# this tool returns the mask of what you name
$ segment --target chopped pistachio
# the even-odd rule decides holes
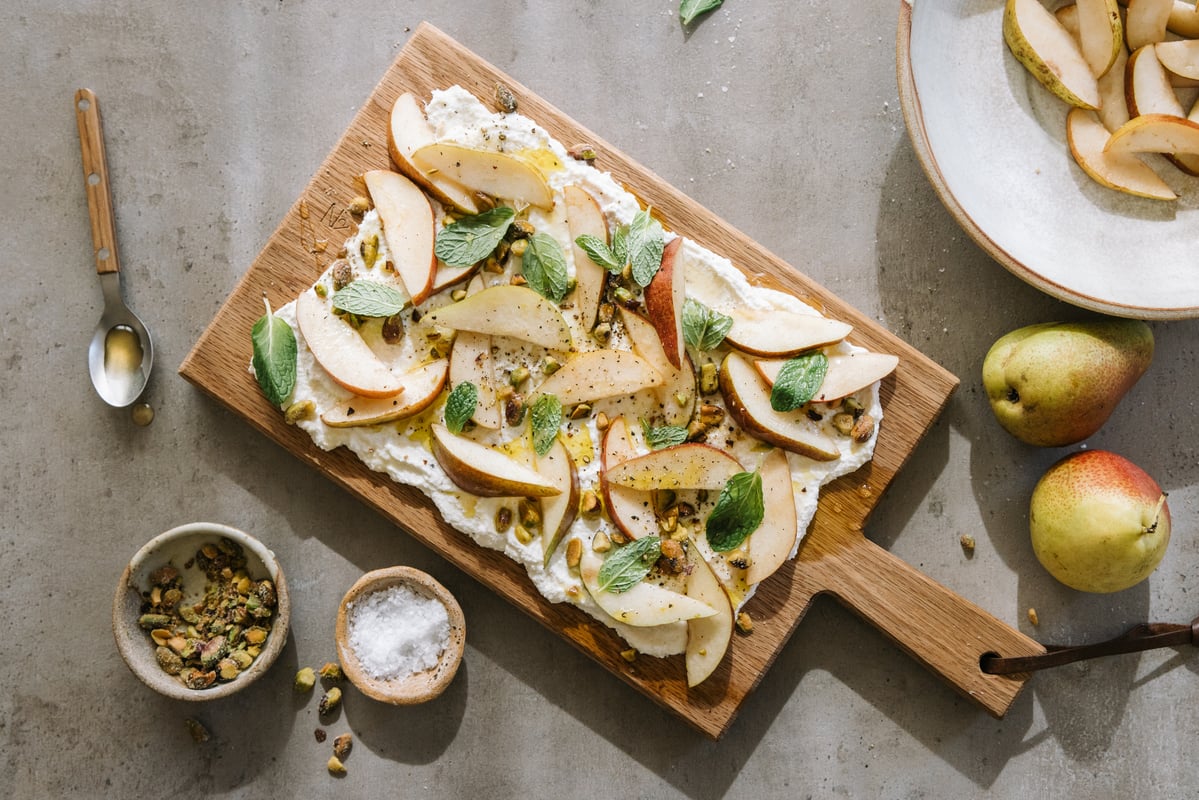
[[[197,719],[188,717],[184,721],[186,726],[193,740],[197,743],[203,743],[209,741],[210,734],[206,727]]]
[[[347,208],[351,215],[358,217],[362,217],[370,208],[370,203],[369,199],[361,195],[356,195],[350,202]]]
[[[353,746],[353,739],[351,733],[345,733],[335,737],[333,745],[333,753],[336,758],[343,760],[349,756]]]
[[[875,430],[875,422],[873,417],[866,415],[862,415],[856,421],[851,431],[851,436],[855,442],[862,443],[868,442],[873,435]]]
[[[753,620],[747,612],[742,611],[737,615],[736,622],[736,627],[738,631],[744,634],[752,633],[754,626]]]
[[[976,542],[973,536],[966,534],[962,534],[959,539],[960,545],[963,550],[968,557],[973,555],[976,546]]]
[[[502,112],[507,113],[514,113],[517,109],[517,100],[514,94],[509,87],[502,83],[498,82],[495,85],[495,96],[497,105]]]
[[[327,762],[327,769],[330,774],[337,777],[344,776],[347,771],[345,766],[341,760],[335,755],[332,755]]]
[[[533,541],[533,535],[531,531],[523,525],[517,524],[514,529],[514,534],[519,543],[527,545]]]
[[[627,662],[632,663],[637,659],[638,651],[634,648],[628,648],[620,652],[620,657]]]
[[[303,667],[297,672],[293,683],[293,687],[296,692],[305,693],[313,690],[316,682],[315,671],[310,667]]]
[[[708,362],[702,365],[700,369],[700,390],[702,394],[707,395],[715,393],[719,387],[719,379],[716,363]]]
[[[467,291],[463,288],[459,288],[451,291],[451,298],[454,302],[458,302],[462,300],[467,296]]]
[[[527,367],[521,366],[512,370],[509,375],[509,383],[515,388],[519,389],[530,378],[530,372]]]
[[[591,334],[593,339],[600,344],[605,344],[611,339],[612,331],[612,327],[610,323],[603,322],[596,325]]]
[[[612,541],[610,537],[603,531],[599,531],[594,535],[592,542],[592,548],[594,552],[606,552],[611,549]]]
[[[1030,607],[1027,613],[1029,621],[1032,625],[1037,626],[1039,625],[1039,616],[1035,608]]]
[[[318,705],[318,711],[319,715],[324,716],[332,713],[340,705],[342,697],[342,693],[340,688],[334,686],[324,693]]]
[[[580,497],[580,503],[579,510],[585,516],[591,517],[599,514],[602,509],[601,501],[597,492],[591,489],[588,489],[583,491]]]
[[[360,253],[367,269],[373,268],[377,260],[379,245],[379,240],[377,235],[372,235],[363,239],[360,248]]]
[[[506,531],[512,523],[513,513],[511,509],[507,506],[501,506],[497,511],[495,517],[495,525],[496,531],[501,533]]]
[[[579,143],[571,146],[567,150],[567,154],[571,159],[583,161],[590,165],[597,159],[598,155],[597,151],[593,145],[586,143]]]
[[[326,662],[319,671],[319,675],[323,679],[335,682],[339,682],[343,680],[344,674],[339,664],[335,662]]]
[[[578,567],[581,561],[582,549],[582,541],[577,538],[572,538],[567,542],[566,557],[566,563],[569,568],[574,569]]]
[[[854,419],[852,413],[842,412],[838,412],[833,417],[831,422],[835,430],[842,435],[849,436],[854,428]]]
[[[561,367],[561,363],[555,358],[551,356],[546,356],[541,364],[541,368],[544,375],[548,376],[558,371]]]
[[[610,421],[607,415],[603,412],[599,412],[595,418],[595,424],[598,431],[605,431],[609,427]]]
[[[315,408],[313,401],[309,400],[305,400],[295,402],[289,405],[285,412],[285,422],[290,425],[294,425],[301,421],[310,419],[314,416]]]
[[[527,240],[522,238],[513,241],[510,247],[510,254],[517,257],[523,257],[527,249]]]

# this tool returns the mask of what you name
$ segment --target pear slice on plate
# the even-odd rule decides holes
[[[1177,195],[1151,168],[1132,153],[1109,152],[1104,149],[1111,135],[1093,112],[1083,109],[1072,109],[1067,117],[1067,137],[1071,153],[1078,164],[1090,177],[1102,186],[1137,196],[1160,200],[1177,200]]]
[[[1092,109],[1099,107],[1100,100],[1096,78],[1074,39],[1055,17],[1037,0],[1007,0],[1002,21],[1004,38],[1013,55],[1051,92],[1069,104]]]
[[[686,588],[687,596],[716,609],[714,615],[687,620],[688,636],[685,654],[685,663],[688,687],[698,686],[712,674],[724,658],[731,640],[734,623],[733,610],[728,596],[712,569],[693,546],[688,564],[691,569]]]

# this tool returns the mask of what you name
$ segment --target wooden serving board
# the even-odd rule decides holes
[[[788,640],[816,594],[829,592],[874,624],[908,652],[995,715],[1003,715],[1028,676],[989,676],[979,670],[979,657],[989,651],[1008,656],[1044,652],[1041,646],[940,586],[864,538],[861,527],[883,492],[932,424],[958,384],[954,376],[626,156],[433,27],[424,23],[413,35],[182,364],[180,374],[255,427],[652,699],[710,737],[719,738]],[[601,154],[598,164],[657,210],[666,227],[732,259],[754,282],[789,291],[834,317],[854,324],[851,341],[874,351],[899,354],[899,367],[882,387],[885,414],[872,463],[824,488],[812,527],[796,559],[764,583],[746,609],[756,621],[751,636],[735,635],[730,652],[715,675],[695,689],[687,689],[683,658],[623,660],[618,653],[626,646],[607,628],[571,606],[545,602],[520,566],[500,554],[477,546],[445,524],[422,493],[365,468],[349,451],[323,452],[268,404],[246,367],[252,357],[250,329],[261,313],[264,293],[275,307],[292,300],[321,274],[353,227],[346,206],[362,191],[355,178],[368,169],[388,168],[387,125],[393,100],[405,90],[427,100],[432,89],[458,84],[488,102],[498,80],[513,89],[522,111],[564,143],[592,142]]]

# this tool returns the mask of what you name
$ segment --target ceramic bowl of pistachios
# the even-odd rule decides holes
[[[246,532],[216,523],[199,522],[179,526],[154,537],[133,556],[119,580],[113,604],[113,630],[119,651],[133,673],[150,688],[166,696],[187,701],[204,701],[227,696],[244,688],[268,670],[286,644],[289,626],[290,601],[285,577],[272,551]]]

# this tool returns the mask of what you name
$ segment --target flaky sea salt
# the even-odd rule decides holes
[[[448,646],[450,629],[447,610],[442,603],[421,593],[406,585],[398,585],[374,592],[348,605],[348,634],[349,642],[363,670],[373,678],[384,680],[401,679],[435,666],[442,651]]]

